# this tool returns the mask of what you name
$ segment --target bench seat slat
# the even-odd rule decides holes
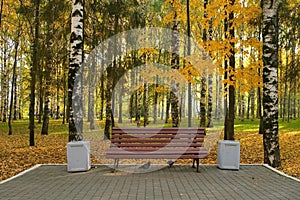
[[[204,140],[203,138],[187,139],[172,139],[174,140],[164,138],[160,139],[161,138],[134,138],[130,139],[126,138],[127,139],[111,139],[111,142],[115,144],[120,143],[171,143],[181,143],[183,142],[188,143],[195,142],[193,143],[203,142]]]
[[[167,143],[169,144],[163,143],[159,143],[155,144],[149,143],[145,144],[139,143],[137,144],[127,143],[125,144],[115,144],[111,146],[111,148],[118,147],[141,147],[139,148],[148,147],[167,147],[165,146],[172,147],[189,147],[187,146],[196,147],[201,147],[204,145],[199,143],[194,143],[188,144],[190,143],[177,143],[179,144],[173,143]]]
[[[145,148],[137,148],[131,147],[133,148],[111,148],[106,152],[109,153],[120,153],[143,152],[141,153],[149,152],[153,152],[155,151],[159,153],[162,152],[179,153],[189,152],[198,153],[201,151],[204,152],[205,150],[201,147],[194,148],[190,147],[175,147],[177,148],[164,147],[163,149],[158,147],[152,148],[149,147]]]
[[[174,154],[164,155],[155,155],[143,154],[139,154],[132,156],[134,155],[113,155],[115,154],[111,155],[110,154],[109,158],[114,159],[121,159],[119,158],[128,159],[194,159],[198,158],[200,159],[205,158],[209,155],[205,154],[191,155],[187,155],[183,154],[183,155]]]
[[[205,133],[205,130],[201,128],[118,128],[114,127],[113,130],[114,133],[128,133],[132,134],[139,133],[150,133],[154,134],[156,133],[161,134],[170,133],[168,134],[186,133]]]
[[[149,134],[137,134],[133,135],[129,134],[113,134],[112,137],[112,139],[121,138],[171,138],[169,139],[178,138],[204,138],[205,136],[205,134],[178,134],[174,135],[168,134],[155,134],[157,135]]]

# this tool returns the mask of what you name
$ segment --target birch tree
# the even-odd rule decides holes
[[[264,163],[268,164],[273,167],[277,167],[280,166],[280,154],[278,132],[278,10],[281,0],[262,0],[261,4],[263,11],[263,33],[262,31],[263,39],[263,105],[263,122],[262,126],[263,133],[264,155]]]
[[[79,71],[81,66],[83,62],[83,28],[84,10],[83,12],[84,6],[84,0],[72,0],[71,28],[71,34],[70,43],[71,47],[70,52],[70,61],[68,77],[68,88],[69,122],[69,141],[78,141],[82,140],[81,130],[82,121],[80,109],[74,114],[74,108],[72,104],[76,103],[78,109],[82,108],[81,103],[81,89],[79,83],[77,88],[74,87],[75,79],[78,80],[80,79],[80,75]],[[76,122],[78,126],[76,127]]]

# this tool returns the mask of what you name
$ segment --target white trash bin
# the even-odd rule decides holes
[[[218,168],[223,169],[228,169],[237,170],[239,169],[240,161],[240,143],[235,141],[227,140],[219,140],[218,143],[218,153],[217,158]]]
[[[73,142],[69,142],[67,145],[67,161],[68,163],[67,168],[68,172],[88,171],[91,167],[90,158],[90,142],[88,141],[77,141]]]

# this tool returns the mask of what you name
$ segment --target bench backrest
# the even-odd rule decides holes
[[[112,130],[112,139],[111,137],[112,146],[124,148],[136,148],[145,149],[149,148],[176,147],[202,147],[203,145],[205,134],[205,128],[200,127],[200,128],[196,127],[188,128],[154,128],[120,128],[114,127]]]

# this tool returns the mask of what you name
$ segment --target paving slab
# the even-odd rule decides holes
[[[98,165],[86,172],[67,173],[67,165],[40,165],[29,171],[9,180],[5,181],[0,184],[0,199],[7,200],[64,200],[77,200],[132,199],[194,199],[215,199],[219,200],[224,199],[293,199],[293,200],[300,199],[300,180],[290,178],[278,173],[263,165],[241,165],[239,171],[225,170],[218,169],[216,165],[201,165],[199,174],[191,166],[185,165],[176,165],[151,172],[145,173],[129,173],[120,171],[113,174],[111,168],[104,165]]]

